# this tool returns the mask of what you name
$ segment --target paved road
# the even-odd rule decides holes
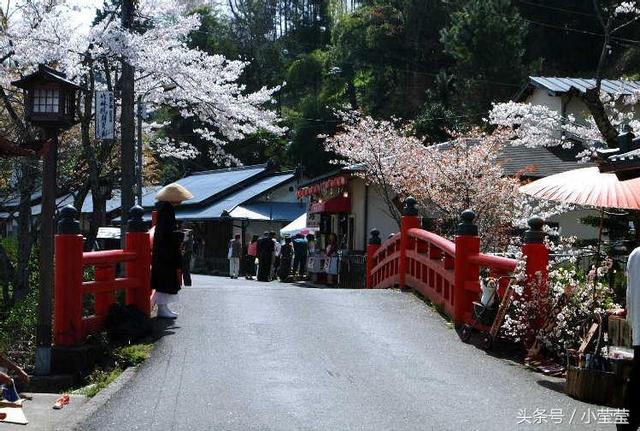
[[[527,371],[518,365],[488,355],[475,347],[461,343],[456,334],[441,318],[410,293],[391,291],[342,290],[305,288],[277,283],[265,284],[219,278],[195,276],[195,287],[181,291],[180,316],[174,325],[168,326],[151,359],[144,364],[134,378],[93,416],[82,428],[88,430],[376,430],[386,431],[417,430],[607,429],[602,426],[582,424],[597,408],[577,402],[556,391],[557,382]],[[529,416],[537,409],[561,409],[565,416],[561,425],[518,425],[519,410],[526,409]],[[567,424],[573,415],[574,426]]]

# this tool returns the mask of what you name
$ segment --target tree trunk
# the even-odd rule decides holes
[[[89,189],[91,190],[92,210],[89,222],[89,231],[86,236],[85,247],[86,251],[92,250],[97,237],[98,227],[106,225],[106,196],[102,193],[100,181],[101,169],[102,164],[105,163],[109,152],[104,148],[98,152],[93,149],[90,133],[92,107],[93,103],[94,77],[92,70],[90,70],[88,78],[88,86],[90,91],[84,95],[83,104],[83,113],[80,124],[83,153],[89,169],[88,187],[83,196],[77,196],[77,205],[81,205],[84,200]]]
[[[600,8],[600,3],[596,0],[592,1],[595,13],[603,28],[604,38],[595,76],[596,83],[595,88],[587,90],[582,99],[587,106],[599,130],[606,142],[609,148],[614,148],[618,146],[618,132],[612,124],[610,119],[600,98],[601,84],[603,77],[603,73],[611,40],[611,36],[613,20],[613,16],[611,16],[605,21]]]
[[[611,122],[607,114],[604,106],[600,98],[600,89],[597,85],[594,89],[587,89],[586,93],[581,97],[587,106],[600,132],[604,138],[609,148],[614,148],[618,146],[618,132]]]
[[[128,219],[128,211],[134,204],[135,168],[135,118],[134,114],[135,94],[134,86],[135,72],[134,67],[128,62],[126,58],[122,58],[121,91],[121,116],[120,118],[121,128],[121,235],[122,241],[124,241]],[[121,7],[122,12],[121,19],[123,28],[131,28],[133,21],[133,17],[135,8],[133,0],[123,0]]]
[[[14,275],[14,268],[12,263],[6,251],[0,242],[0,284],[2,287],[2,301],[1,305],[2,309],[7,309],[11,305],[12,301],[10,297],[9,285],[13,281]]]
[[[20,301],[26,297],[30,289],[30,285],[29,281],[30,275],[29,265],[34,239],[34,232],[32,232],[32,218],[31,214],[32,198],[35,188],[35,179],[38,175],[32,160],[21,160],[18,167],[19,171],[18,189],[20,198],[17,224],[18,228],[17,238],[18,244],[17,262],[15,274],[15,288],[13,301]]]

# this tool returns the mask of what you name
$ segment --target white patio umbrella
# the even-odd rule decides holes
[[[305,235],[310,233],[314,233],[319,229],[315,228],[311,228],[307,227],[307,215],[308,214],[304,213],[292,222],[280,230],[281,236],[289,235],[294,236],[299,233]]]

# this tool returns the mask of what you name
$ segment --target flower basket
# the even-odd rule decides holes
[[[578,400],[591,403],[613,407],[623,407],[624,396],[626,384],[623,378],[615,373],[592,369],[581,368],[570,365],[567,369],[567,377],[565,389],[566,394]]]

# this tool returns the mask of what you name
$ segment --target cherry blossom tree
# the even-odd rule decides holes
[[[341,114],[344,121],[341,132],[325,140],[325,148],[340,157],[332,162],[336,164],[349,164],[356,165],[355,174],[361,176],[370,183],[377,185],[377,189],[387,206],[387,212],[400,224],[400,216],[396,196],[407,192],[404,187],[410,180],[411,175],[419,175],[420,161],[424,159],[425,147],[415,138],[407,134],[407,130],[398,128],[393,121],[385,120],[376,120],[368,116],[363,116],[356,112],[350,112]],[[411,159],[415,159],[415,163],[410,163]]]
[[[499,156],[511,137],[511,131],[501,129],[491,134],[475,130],[463,135],[453,133],[454,139],[448,143],[427,147],[408,133],[410,127],[397,126],[393,121],[375,120],[370,117],[350,114],[346,125],[340,133],[326,140],[326,148],[341,157],[335,163],[356,165],[358,174],[375,185],[391,211],[395,211],[397,217],[396,197],[414,196],[420,203],[421,210],[424,216],[441,220],[440,227],[445,235],[453,237],[460,213],[469,207],[476,212],[484,247],[488,249],[497,249],[505,245],[513,228],[526,226],[526,220],[534,214],[545,216],[561,212],[566,208],[553,203],[540,203],[518,192],[520,181],[518,176],[507,176],[499,160]]]
[[[640,4],[636,1],[592,0],[594,14],[602,30],[603,40],[599,59],[594,75],[594,85],[577,95],[585,104],[589,114],[586,119],[577,119],[571,115],[563,117],[560,113],[543,106],[511,102],[495,104],[490,114],[489,122],[495,125],[512,128],[518,136],[514,143],[529,146],[571,145],[571,139],[577,139],[585,144],[587,151],[579,156],[586,158],[592,154],[595,146],[604,143],[610,147],[616,147],[621,125],[629,124],[634,130],[639,130],[640,122],[634,119],[634,106],[638,100],[638,95],[608,94],[602,91],[602,81],[607,60],[614,44],[626,43],[625,39],[619,36],[619,32],[640,21]]]
[[[19,10],[16,26],[7,28],[2,43],[6,56],[11,57],[11,67],[3,77],[8,80],[40,63],[54,64],[72,78],[87,85],[93,73],[94,89],[105,89],[113,85],[118,72],[116,61],[125,56],[136,69],[136,92],[153,105],[158,106],[166,105],[175,109],[185,118],[196,118],[204,126],[194,131],[214,147],[213,156],[224,159],[223,147],[226,141],[240,139],[259,130],[280,134],[285,130],[278,126],[277,113],[264,107],[274,102],[273,95],[279,88],[264,88],[252,93],[246,93],[244,87],[237,82],[248,64],[244,61],[227,59],[220,55],[210,55],[197,49],[189,48],[186,43],[191,32],[199,28],[200,22],[197,14],[188,14],[182,2],[170,0],[139,2],[135,25],[144,31],[126,31],[115,18],[117,7],[107,5],[101,14],[101,19],[85,31],[80,31],[77,21],[72,19],[77,10],[69,4],[38,0],[25,0],[18,6],[13,6]]]
[[[239,160],[228,155],[224,148],[226,142],[240,139],[257,131],[279,134],[285,130],[278,125],[278,116],[270,107],[278,87],[249,92],[238,81],[247,65],[246,61],[230,60],[220,55],[211,55],[188,46],[190,34],[200,27],[198,14],[188,14],[183,2],[172,0],[139,0],[132,31],[123,29],[118,18],[119,11],[116,3],[104,2],[96,17],[92,2],[73,0],[62,2],[50,0],[20,0],[10,3],[0,12],[2,25],[0,33],[0,95],[7,117],[13,119],[16,132],[24,136],[34,134],[22,120],[21,95],[10,86],[11,81],[31,71],[39,64],[52,65],[87,89],[81,95],[78,105],[81,163],[86,165],[86,180],[77,190],[75,205],[80,207],[90,190],[94,206],[91,224],[93,233],[104,220],[106,204],[105,183],[114,188],[117,184],[117,166],[109,163],[119,151],[114,141],[96,141],[93,137],[93,90],[119,90],[122,58],[135,67],[135,87],[137,95],[144,98],[151,110],[163,107],[186,118],[195,119],[200,126],[192,132],[210,144],[208,156],[220,164],[240,164]],[[168,139],[163,126],[156,128],[145,127],[145,138],[162,157],[194,157],[198,152],[187,143]]]
[[[600,147],[606,140],[599,128],[593,116],[589,115],[585,118],[577,118],[573,115],[564,115],[546,106],[511,101],[494,104],[487,120],[489,124],[502,128],[510,129],[512,136],[510,141],[511,145],[519,145],[529,147],[544,147],[561,146],[569,148],[579,141],[586,150],[578,154],[578,158],[584,161],[595,155],[595,150]],[[626,96],[602,93],[601,98],[609,122],[618,130],[624,125],[628,125],[635,130],[640,130],[640,122],[635,117],[635,106],[637,102],[638,95]]]
[[[592,0],[593,10],[603,31],[603,41],[600,56],[595,75],[595,86],[587,90],[581,97],[587,106],[597,127],[607,144],[611,147],[616,147],[618,131],[607,113],[606,107],[601,94],[601,85],[608,55],[612,49],[612,43],[625,40],[615,35],[640,19],[640,5],[637,1],[601,0]]]

